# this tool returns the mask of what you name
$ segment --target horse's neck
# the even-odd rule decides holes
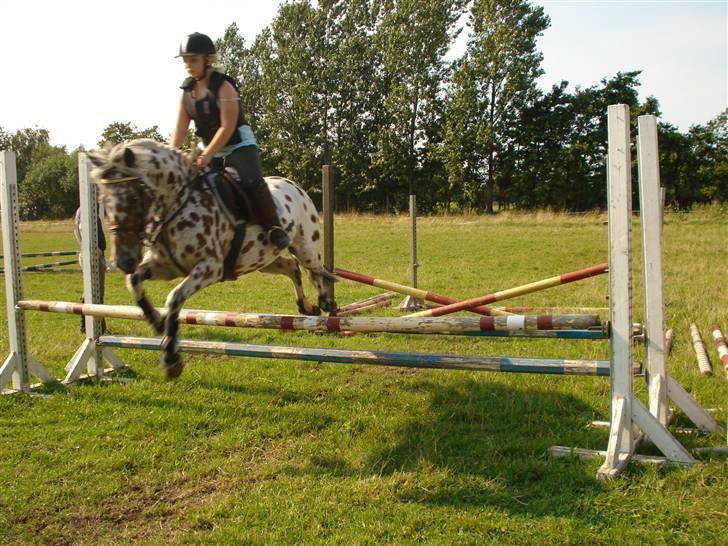
[[[158,173],[159,180],[158,189],[155,196],[154,203],[156,216],[163,220],[170,215],[182,207],[189,198],[192,188],[194,174],[191,169],[186,169],[181,167],[172,171],[167,171]]]

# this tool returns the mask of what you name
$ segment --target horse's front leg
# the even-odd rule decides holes
[[[128,289],[134,297],[135,301],[142,310],[146,319],[153,327],[158,334],[164,333],[164,319],[147,297],[144,291],[143,283],[153,277],[155,266],[153,262],[142,262],[135,272],[126,276],[126,285]]]
[[[165,335],[162,342],[163,355],[161,364],[168,378],[172,379],[178,377],[182,372],[184,364],[179,353],[179,314],[184,303],[195,293],[203,288],[221,280],[223,273],[223,266],[222,262],[204,261],[199,263],[192,269],[187,277],[169,293],[165,305],[167,310]]]

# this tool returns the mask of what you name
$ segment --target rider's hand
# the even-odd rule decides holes
[[[199,169],[203,169],[208,166],[212,158],[205,153],[204,152],[198,156],[196,160],[196,165]]]

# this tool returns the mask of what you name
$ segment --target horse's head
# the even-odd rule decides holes
[[[116,265],[126,273],[134,272],[141,260],[143,242],[151,236],[150,230],[164,222],[164,216],[180,192],[180,184],[189,179],[192,166],[188,159],[178,151],[148,139],[141,139],[93,152],[88,154],[94,168],[91,174],[97,184],[114,240]]]

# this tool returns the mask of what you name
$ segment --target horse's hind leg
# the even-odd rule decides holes
[[[312,247],[296,245],[292,245],[289,249],[292,254],[296,257],[298,261],[306,270],[309,276],[311,283],[316,287],[318,294],[318,308],[329,313],[333,312],[338,308],[335,302],[331,297],[331,292],[330,288],[335,281],[335,277],[323,268],[316,247]]]
[[[298,261],[296,259],[284,256],[278,256],[273,262],[259,271],[271,274],[279,274],[287,276],[292,281],[296,295],[296,302],[299,312],[304,315],[316,316],[320,315],[320,308],[310,303],[306,297],[303,289],[301,272]]]

